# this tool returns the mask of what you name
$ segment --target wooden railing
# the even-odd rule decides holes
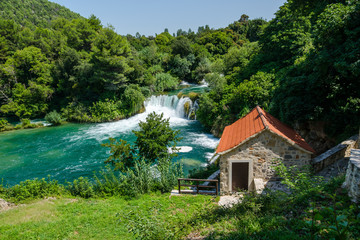
[[[215,195],[218,195],[218,180],[200,179],[183,178],[179,178],[178,181],[178,186],[179,194],[181,194],[181,186],[190,187],[196,187],[196,192],[192,192],[190,193],[202,194],[206,194],[213,195],[214,193],[213,191],[205,192],[204,191],[200,192],[199,193],[199,188],[215,188]],[[199,182],[215,182],[216,186],[202,185],[199,184]],[[197,184],[181,184],[181,181],[190,181],[197,182]],[[187,192],[182,191],[185,193]]]

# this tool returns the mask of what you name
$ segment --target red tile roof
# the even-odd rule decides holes
[[[252,111],[242,118],[238,120],[234,123],[226,127],[225,128],[216,152],[217,153],[221,153],[231,149],[237,146],[252,136],[266,129],[268,129],[274,133],[284,138],[292,143],[297,145],[303,149],[307,151],[315,153],[312,147],[306,143],[304,139],[294,130],[262,109],[257,105]]]

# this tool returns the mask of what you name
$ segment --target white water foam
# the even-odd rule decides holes
[[[193,144],[199,145],[203,147],[211,149],[215,149],[217,146],[220,140],[212,135],[211,134],[199,133],[189,133],[189,136],[192,141]]]
[[[193,150],[193,148],[189,146],[178,146],[175,148],[179,150],[177,152],[181,153],[185,153],[189,152]],[[171,148],[168,148],[168,152],[171,153],[173,152]]]
[[[181,81],[180,85],[183,86],[192,86],[195,84],[192,84],[183,80],[184,81]]]
[[[161,96],[153,96],[146,100],[144,103],[146,110],[144,113],[141,113],[127,119],[120,120],[115,122],[101,123],[84,129],[80,131],[78,135],[68,136],[66,140],[71,142],[79,140],[85,138],[83,137],[96,139],[100,142],[116,135],[120,133],[127,133],[138,128],[139,121],[145,121],[148,114],[154,112],[158,114],[164,113],[164,118],[169,118],[169,122],[171,127],[178,126],[185,126],[189,124],[189,120],[184,117],[184,103],[191,99],[183,98],[179,100],[177,96],[159,95]]]
[[[208,87],[209,85],[208,84],[205,80],[204,78],[200,83],[201,83],[200,87]]]

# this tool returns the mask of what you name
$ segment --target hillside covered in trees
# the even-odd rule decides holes
[[[49,23],[57,18],[61,17],[65,18],[69,20],[74,19],[81,18],[81,16],[58,4],[44,0],[8,0],[0,2],[0,17],[4,19],[9,19],[13,20],[22,26],[25,26],[33,29],[36,27],[41,27],[45,28],[49,26]]]
[[[179,30],[172,36],[167,30],[154,36],[120,36],[110,27],[104,27],[95,16],[85,19],[56,4],[41,0],[29,0],[22,3],[14,0],[3,3],[0,22],[0,115],[4,117],[29,118],[41,117],[55,109],[70,121],[87,122],[98,122],[115,120],[130,116],[143,110],[143,99],[155,93],[176,89],[181,80],[198,83],[204,79],[209,83],[210,91],[201,95],[199,101],[198,120],[216,135],[220,135],[224,127],[241,117],[258,104],[288,124],[304,124],[310,122],[321,122],[332,137],[352,135],[358,127],[360,121],[360,65],[360,3],[356,1],[342,1],[328,0],[306,1],[290,0],[281,7],[274,19],[268,22],[262,19],[250,19],[246,15],[222,29],[212,29],[208,26],[199,27],[197,32]],[[27,22],[29,11],[36,11],[35,17]],[[16,15],[12,10],[17,9]]]

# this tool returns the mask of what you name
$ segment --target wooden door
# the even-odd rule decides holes
[[[248,186],[249,168],[249,163],[247,162],[233,162],[232,165],[232,191],[237,191],[240,189],[244,190],[248,190]]]

